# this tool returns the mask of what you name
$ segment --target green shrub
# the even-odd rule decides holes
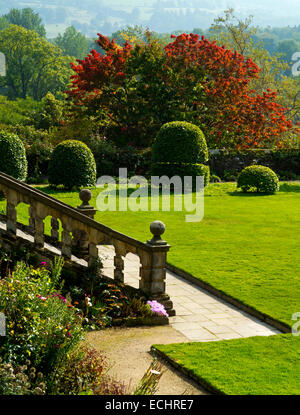
[[[202,164],[178,163],[152,163],[151,176],[161,176],[165,175],[170,178],[170,177],[178,175],[183,180],[185,176],[193,176],[193,188],[195,188],[195,176],[204,176],[204,186],[208,185],[210,178],[210,171],[209,166]]]
[[[5,130],[15,134],[20,138],[24,145],[26,150],[26,154],[28,165],[28,178],[36,178],[35,182],[42,183],[41,176],[46,176],[48,172],[48,166],[51,154],[53,150],[52,140],[53,138],[48,131],[36,130],[33,126],[17,124],[13,126],[6,126]]]
[[[269,168],[264,166],[258,165],[253,165],[245,168],[239,175],[237,181],[237,187],[242,189],[243,192],[247,192],[254,191],[264,193],[274,193],[279,190],[279,181],[277,175]]]
[[[203,133],[199,127],[188,122],[177,121],[173,122],[167,123],[162,126],[152,147],[152,158],[153,162],[187,163],[191,163],[198,164],[207,162],[208,158],[208,151],[206,141]]]
[[[96,183],[96,165],[94,157],[90,149],[82,142],[75,140],[67,140],[57,145],[53,151],[50,159],[48,175],[49,183],[56,186],[62,184],[65,188],[70,189],[75,186],[77,187],[84,186],[94,186]]]
[[[0,115],[0,123],[5,125],[26,124],[30,122],[30,118],[35,111],[38,111],[41,106],[41,102],[35,101],[30,97],[25,98],[27,99],[18,98],[15,100],[10,100],[6,97],[0,94],[0,104],[1,108]]]
[[[26,157],[25,148],[22,142],[17,135],[9,133],[4,131],[0,131],[0,171],[1,171],[17,179],[24,181],[27,176],[27,162]]]
[[[48,392],[55,388],[57,369],[62,367],[68,362],[68,354],[76,347],[83,337],[82,318],[68,300],[58,293],[55,289],[56,281],[50,278],[50,273],[43,264],[38,268],[29,267],[23,263],[19,263],[12,274],[2,280],[0,287],[0,311],[6,315],[6,337],[0,337],[0,355],[6,363],[10,363],[14,366],[23,365],[29,360],[36,370],[44,374]]]
[[[221,182],[221,180],[219,176],[213,174],[213,175],[210,176],[210,182],[212,183],[216,183]]]

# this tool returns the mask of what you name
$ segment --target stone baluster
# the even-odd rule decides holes
[[[31,204],[29,207],[29,228],[31,233],[34,234],[35,227],[34,210],[33,206]]]
[[[51,240],[53,245],[55,246],[59,240],[59,222],[57,218],[53,217],[51,219]]]
[[[35,223],[34,242],[37,248],[44,248],[45,235],[44,234],[44,220],[42,217],[38,216],[36,216],[35,219]]]
[[[43,214],[44,206],[36,204],[34,201],[30,206],[29,211],[30,218],[29,221],[29,225],[31,230],[32,230],[34,237],[34,243],[36,247],[40,249],[45,247],[44,246],[44,242],[45,238],[44,233],[44,218]]]
[[[72,243],[71,228],[71,224],[67,223],[70,221],[66,220],[68,221],[62,223],[63,230],[62,233],[62,248],[61,252],[63,256],[67,259],[71,259],[72,255]]]
[[[114,247],[115,245],[114,267],[115,265],[114,274],[114,279],[119,282],[124,283],[124,260],[122,256],[122,252],[124,255],[124,251],[122,248],[122,243],[118,241],[115,241]]]
[[[167,252],[169,251],[170,247],[167,242],[162,240],[161,236],[165,231],[165,225],[159,221],[155,221],[151,224],[150,228],[153,238],[147,241],[147,245],[152,249],[149,251],[144,250],[139,254],[141,263],[140,276],[140,289],[146,293],[151,300],[155,300],[163,304],[169,316],[175,315],[175,311],[173,308],[173,304],[169,296],[166,292],[166,285],[165,281],[166,275]]]
[[[88,264],[89,268],[92,268],[96,264],[99,259],[99,254],[97,245],[94,243],[90,243],[89,246],[89,251]]]
[[[17,229],[17,213],[16,208],[18,204],[18,194],[12,191],[8,191],[7,201],[6,216],[7,231],[8,231],[10,236],[12,237],[16,237]]]

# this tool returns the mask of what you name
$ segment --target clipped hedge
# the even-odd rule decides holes
[[[208,185],[210,180],[210,171],[209,166],[202,164],[178,163],[154,163],[152,165],[151,176],[163,176],[165,175],[170,178],[174,176],[179,176],[183,180],[185,176],[193,176],[193,187],[195,190],[195,183],[196,185],[195,176],[204,176],[204,186]]]
[[[188,122],[176,121],[167,123],[162,126],[152,147],[152,158],[153,162],[187,163],[191,163],[195,164],[204,163],[208,160],[208,151],[206,141],[203,133],[199,127]]]
[[[275,150],[263,149],[235,150],[211,150],[208,164],[210,165],[211,171],[222,179],[227,180],[235,180],[240,172],[246,167],[252,165],[264,165],[274,170],[281,180],[286,180],[297,179],[300,175],[300,149],[273,149]]]
[[[209,182],[210,171],[209,166],[203,165],[208,159],[208,151],[206,141],[204,135],[198,126],[185,122],[170,122],[162,126],[154,143],[152,149],[152,157],[151,176],[166,176],[170,178],[174,176],[179,176],[183,180],[185,176],[193,176],[192,182],[193,190],[196,190],[196,176],[204,176],[204,185],[206,186]]]
[[[57,145],[53,151],[50,159],[48,177],[50,185],[63,185],[65,188],[70,189],[75,186],[77,187],[84,186],[94,186],[96,183],[96,165],[94,157],[90,149],[82,142],[75,140],[67,140]]]
[[[0,131],[0,171],[1,171],[13,177],[22,181],[25,181],[27,174],[27,162],[25,149],[24,145],[18,136],[14,134],[4,131]]]
[[[279,190],[279,180],[276,174],[269,168],[265,166],[257,165],[253,165],[245,168],[239,175],[237,181],[237,187],[242,189],[243,192],[249,192],[254,191],[262,193],[274,193]]]

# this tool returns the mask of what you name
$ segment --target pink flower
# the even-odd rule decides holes
[[[38,294],[35,296],[44,301],[48,299],[47,298],[39,295]]]
[[[155,300],[151,301],[147,301],[147,303],[150,305],[151,311],[157,314],[163,315],[167,317],[168,317],[168,315],[164,307],[161,303],[159,303]]]
[[[47,265],[47,263],[45,262],[41,262],[40,265],[42,267],[46,267]]]

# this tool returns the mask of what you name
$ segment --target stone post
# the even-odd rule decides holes
[[[86,260],[89,262],[89,240],[88,236],[85,231],[77,230],[73,230],[73,253],[77,256]],[[89,205],[89,201],[91,200],[92,196],[92,192],[88,189],[82,189],[79,194],[80,200],[81,198],[82,204],[76,208],[81,213],[93,219],[95,215],[96,211],[93,206]],[[93,247],[92,250],[93,252]]]
[[[150,230],[153,235],[153,239],[146,241],[151,251],[143,251],[140,257],[141,263],[140,278],[140,289],[144,291],[148,295],[151,300],[155,300],[163,304],[169,316],[175,316],[175,311],[173,308],[173,304],[169,296],[166,292],[166,283],[165,285],[166,271],[167,253],[171,247],[167,243],[167,242],[161,239],[161,235],[165,232],[165,225],[159,221],[154,221],[150,226]]]
[[[92,196],[92,192],[88,189],[82,189],[79,194],[80,200],[81,198],[82,204],[76,208],[81,213],[93,219],[97,211],[93,206],[89,205],[89,201],[91,200]]]

